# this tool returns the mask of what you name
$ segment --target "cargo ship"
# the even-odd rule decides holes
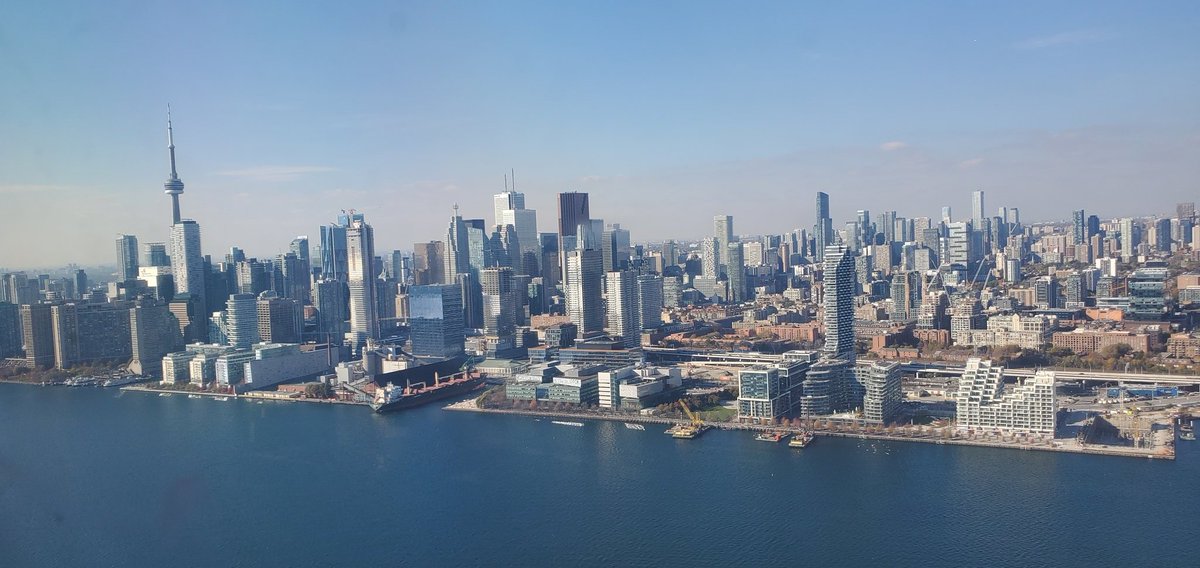
[[[484,376],[469,365],[466,356],[452,358],[389,373],[378,375],[375,379],[376,387],[375,396],[370,405],[375,412],[381,413],[410,408],[443,399],[468,393],[481,387],[485,382]]]

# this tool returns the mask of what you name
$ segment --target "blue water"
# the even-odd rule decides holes
[[[448,412],[434,406],[380,417],[361,407],[193,399],[91,389],[47,388],[0,384],[0,566],[357,566],[363,565],[824,566],[1196,566],[1194,519],[1200,508],[1198,445],[1184,442],[1177,462],[960,447],[820,438],[805,451],[754,441],[745,433],[712,432],[697,440],[674,440],[650,426],[646,432],[628,430],[618,423],[590,422],[580,429],[531,418]]]

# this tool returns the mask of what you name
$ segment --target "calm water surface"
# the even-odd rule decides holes
[[[437,405],[381,417],[357,407],[163,397],[103,389],[45,388],[0,384],[0,566],[359,566],[363,565],[826,566],[1200,566],[1194,520],[1200,512],[1200,444],[1184,442],[1176,462],[822,438],[803,451],[752,440],[747,433],[712,432],[697,440],[674,440],[650,426],[646,432],[627,430],[620,423],[589,422],[580,429],[531,418],[446,412]]]

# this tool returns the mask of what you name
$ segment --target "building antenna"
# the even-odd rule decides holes
[[[515,169],[510,169],[511,173],[512,181],[512,187],[514,192],[516,191],[515,178]]]
[[[504,182],[505,192],[509,192],[508,178],[508,174],[504,174]]]

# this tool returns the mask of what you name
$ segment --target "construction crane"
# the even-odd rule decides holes
[[[686,424],[678,424],[667,430],[666,433],[676,438],[687,439],[691,439],[696,437],[703,432],[706,428],[703,422],[690,408],[682,398],[679,402],[690,423]]]
[[[703,424],[702,420],[695,414],[693,412],[687,404],[685,400],[681,399],[679,401],[682,408],[685,414],[691,422],[692,427],[700,428]]]

